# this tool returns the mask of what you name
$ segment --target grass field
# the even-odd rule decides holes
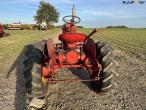
[[[145,110],[146,94],[146,70],[145,66],[146,54],[146,29],[103,29],[104,31],[98,33],[93,36],[94,40],[99,40],[107,42],[112,45],[115,50],[117,65],[118,63],[116,70],[117,74],[113,77],[115,84],[116,88],[113,94],[105,95],[96,94],[89,89],[85,83],[62,83],[50,85],[48,91],[48,97],[47,102],[49,102],[47,106],[48,106],[48,110],[64,110],[62,107],[73,110],[77,108],[79,110],[84,110],[82,109],[88,110],[92,109],[95,110],[102,109],[100,110],[106,109],[115,110],[130,110],[128,109],[135,110]],[[28,30],[16,31],[5,31],[11,34],[9,37],[1,38],[0,41],[0,98],[1,96],[0,105],[0,110],[8,110],[18,108],[15,110],[22,110],[26,105],[25,98],[26,100],[26,91],[24,88],[24,79],[22,76],[23,70],[23,66],[22,62],[25,60],[24,54],[24,50],[25,45],[29,44],[34,41],[39,41],[43,39],[47,39],[50,37],[54,39],[53,37],[57,37],[60,31],[59,29],[55,29],[47,31],[38,31],[34,30],[32,31]],[[75,72],[69,71],[63,71],[63,73],[71,73],[72,75],[75,73],[80,73],[80,76],[86,76],[85,72],[80,70]],[[78,31],[88,34],[93,30],[91,29],[81,29]],[[76,78],[76,75],[73,76]]]
[[[141,59],[145,60],[146,54],[146,29],[119,29],[113,28],[115,29],[103,29],[103,31],[99,32],[93,36],[94,40],[99,40],[107,42],[112,45],[115,49],[128,53],[129,55],[133,55]],[[6,60],[8,57],[17,55],[22,50],[24,46],[32,42],[32,41],[46,39],[51,36],[48,35],[51,34],[58,32],[56,31],[60,31],[57,29],[52,29],[54,30],[44,31],[33,31],[27,30],[19,31],[5,31],[11,34],[10,35],[9,37],[1,38],[0,41],[0,61]],[[92,30],[93,29],[81,29],[78,31],[85,33],[85,34],[89,34]]]
[[[96,34],[95,34],[93,38],[96,40],[100,40],[103,41],[108,42],[108,43],[113,45],[113,47],[124,52],[128,53],[128,54],[133,56],[133,55],[141,59],[145,59],[146,57],[146,29],[126,29],[122,28],[124,29],[112,28],[114,29],[103,29],[103,31],[99,32]],[[85,33],[89,33],[93,30],[89,29],[83,29],[85,30],[80,30],[81,32]]]
[[[58,31],[58,29],[54,29],[54,30],[45,31],[41,31],[35,30],[36,31],[26,30],[21,30],[23,31],[16,30],[12,31],[11,29],[11,31],[7,30],[6,32],[10,34],[10,36],[3,38],[0,39],[0,63],[11,57],[16,56],[21,52],[25,45],[30,44],[31,42],[40,40],[47,39],[52,36],[49,36],[49,35],[57,32]]]

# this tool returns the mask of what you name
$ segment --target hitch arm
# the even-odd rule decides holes
[[[90,37],[97,32],[101,31],[103,30],[95,29],[86,37],[89,38]]]

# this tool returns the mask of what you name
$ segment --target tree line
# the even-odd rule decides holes
[[[127,26],[123,25],[120,25],[116,26],[108,26],[105,28],[129,28]]]

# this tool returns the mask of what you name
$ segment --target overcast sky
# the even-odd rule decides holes
[[[59,25],[63,24],[62,19],[63,16],[72,14],[71,13],[72,5],[75,4],[76,9],[76,13],[81,19],[82,20],[80,24],[81,25],[88,27],[104,27],[108,25],[125,25],[131,27],[146,27],[146,2],[143,4],[137,4],[139,3],[133,4],[123,4],[123,0],[44,0],[48,2],[49,2],[57,8],[60,13],[60,17],[58,25]],[[33,17],[35,14],[38,7],[39,3],[40,0],[0,0],[0,22],[3,23],[11,23],[20,21],[22,23],[35,23]],[[137,1],[139,0],[134,0]]]

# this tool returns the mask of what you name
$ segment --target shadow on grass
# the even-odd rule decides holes
[[[21,52],[15,61],[12,65],[8,72],[7,77],[8,79],[9,77],[13,70],[14,71],[16,68],[16,78],[17,76],[16,81],[16,86],[15,101],[15,109],[18,110],[25,110],[26,100],[26,90],[24,84],[25,86],[24,82],[23,69],[23,63],[22,63],[24,59],[24,54],[26,50],[26,46]]]
[[[7,77],[8,79],[12,71],[16,70],[16,86],[15,103],[15,109],[18,110],[26,110],[26,109],[28,105],[27,105],[29,101],[28,100],[28,96],[27,94],[28,92],[31,93],[32,88],[32,79],[35,79],[33,78],[32,77],[32,70],[34,70],[34,64],[36,64],[41,65],[42,61],[42,55],[41,57],[42,51],[40,50],[43,50],[44,41],[40,42],[37,41],[33,42],[29,45],[25,46],[23,50],[21,51],[19,55],[15,61],[12,65],[8,72]],[[38,71],[37,69],[34,71]],[[33,81],[37,81],[35,80],[33,80]],[[29,95],[30,96],[30,93]],[[32,97],[29,97],[30,98]]]
[[[26,71],[26,65],[28,65],[30,71],[32,69],[33,65],[33,63],[38,63],[38,58],[37,60],[34,56],[31,61],[27,62],[25,65],[25,67],[24,66],[23,61],[24,63],[25,56],[31,55],[30,54],[34,51],[40,52],[39,49],[38,49],[31,45],[28,46],[25,46],[24,48],[19,55],[9,70],[7,76],[8,79],[10,75],[16,68],[16,78],[17,76],[16,82],[16,86],[15,103],[15,109],[18,110],[26,110],[27,102],[26,103],[27,95],[27,91],[25,85],[26,87],[25,83],[25,79],[26,79],[23,74],[25,72],[23,71],[27,72],[27,74],[27,75],[30,79],[31,82],[32,79],[31,74],[28,74],[31,72],[27,71],[29,72]],[[70,69],[72,73],[80,79],[83,80],[89,80],[90,78],[90,77],[87,71],[82,69]],[[84,84],[90,89],[92,89],[91,86],[91,82],[81,82]]]

